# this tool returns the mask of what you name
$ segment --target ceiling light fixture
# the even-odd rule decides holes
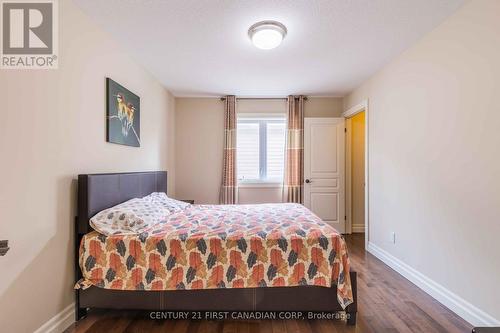
[[[248,30],[248,34],[254,46],[260,49],[268,50],[275,48],[280,45],[287,33],[287,29],[282,23],[275,21],[262,21],[252,25]]]

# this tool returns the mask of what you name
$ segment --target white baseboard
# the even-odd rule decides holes
[[[365,225],[363,224],[353,224],[352,227],[352,232],[355,233],[364,233],[365,231]]]
[[[483,326],[487,327],[494,326],[500,326],[500,321],[493,317],[444,287],[416,270],[373,243],[369,241],[367,251],[375,256],[431,296],[462,318],[474,326]]]
[[[60,333],[67,329],[70,325],[74,323],[75,319],[74,314],[75,316],[75,303],[72,303],[69,305],[37,329],[34,333]]]

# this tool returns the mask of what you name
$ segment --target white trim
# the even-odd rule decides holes
[[[74,323],[75,303],[73,302],[37,329],[34,333],[60,333],[67,329],[70,325]]]
[[[369,117],[369,101],[370,100],[366,99],[344,112],[342,115],[345,118],[349,118],[363,111],[365,112],[365,221],[364,225],[365,231],[365,248],[368,248],[369,238]],[[347,219],[351,221],[352,206],[346,207],[346,213],[348,217]],[[351,205],[351,202],[348,203]],[[349,182],[350,185],[350,179]]]
[[[370,115],[368,101],[366,99],[363,103],[365,110],[365,249],[369,241],[369,218],[370,214],[369,209],[369,123]]]
[[[354,106],[342,113],[342,117],[347,118],[349,118],[361,112],[366,110],[368,107],[368,100],[365,100],[360,103]]]
[[[240,188],[282,188],[283,184],[282,183],[274,182],[268,182],[254,181],[256,182],[248,181],[241,181],[240,183],[239,181],[237,187]]]
[[[367,251],[372,254],[397,272],[435,299],[462,318],[474,326],[484,326],[489,327],[496,326],[500,326],[500,321],[475,306],[438,283],[418,271],[371,242],[368,243]]]
[[[280,112],[282,113],[274,112],[237,112],[236,117],[237,115],[237,120],[257,120],[261,119],[266,120],[286,120],[286,112]]]
[[[227,95],[194,94],[188,93],[172,93],[173,96],[177,98],[209,98],[218,99],[225,98]],[[278,95],[242,95],[240,96],[236,96],[236,100],[244,98],[245,99],[267,100],[269,99],[282,100],[286,100],[288,96]],[[331,95],[307,95],[307,99],[322,98],[344,98],[346,94],[335,94]],[[34,1],[29,1],[32,2]]]
[[[346,234],[353,234],[352,207],[352,176],[351,172],[352,168],[352,144],[351,146],[352,138],[352,121],[346,117],[345,126],[346,131],[345,146],[345,153],[346,157],[345,160],[346,166],[345,170],[346,180],[346,207],[345,211],[346,221]]]
[[[365,233],[365,228],[364,224],[353,224],[351,230],[352,228],[352,233]]]

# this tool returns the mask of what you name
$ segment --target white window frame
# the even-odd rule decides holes
[[[258,188],[273,187],[281,187],[283,183],[283,180],[278,181],[274,180],[267,180],[267,166],[266,168],[267,160],[267,123],[280,123],[285,122],[285,128],[286,126],[286,115],[281,113],[241,113],[237,115],[237,124],[241,122],[254,123],[259,123],[259,179],[245,180],[237,179],[238,187],[254,187]],[[238,151],[235,157],[238,158]],[[236,173],[238,178],[238,169]]]

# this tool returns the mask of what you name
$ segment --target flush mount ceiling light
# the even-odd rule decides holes
[[[262,21],[252,25],[248,30],[248,34],[254,46],[258,48],[267,50],[275,48],[280,45],[287,33],[287,29],[282,23],[275,21]]]

